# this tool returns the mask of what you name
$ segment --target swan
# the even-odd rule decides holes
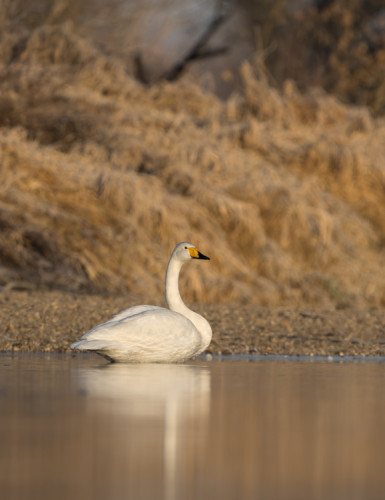
[[[80,340],[71,344],[70,348],[94,352],[114,362],[182,362],[203,352],[211,342],[212,332],[209,322],[204,318],[188,308],[184,303],[180,295],[178,284],[180,271],[184,263],[194,259],[211,260],[203,254],[192,243],[182,242],[177,245],[172,253],[167,267],[165,283],[165,297],[169,309],[157,306],[141,305],[131,307],[117,314],[106,322],[95,327],[83,335]]]

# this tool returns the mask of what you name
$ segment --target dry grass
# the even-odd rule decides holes
[[[373,118],[367,108],[350,108],[318,90],[302,94],[291,83],[281,92],[271,87],[264,78],[256,77],[251,66],[245,64],[242,73],[244,92],[224,103],[186,81],[143,88],[130,78],[119,60],[107,58],[68,25],[42,25],[16,33],[13,26],[3,30],[0,57],[0,284],[4,287],[43,287],[77,290],[121,292],[127,290],[151,299],[162,295],[164,270],[170,252],[177,241],[191,240],[212,258],[212,262],[192,265],[184,271],[184,297],[191,301],[284,304],[310,303],[320,305],[385,305],[385,166],[385,121]]]
[[[307,2],[300,0],[279,0],[267,1],[239,0],[257,33],[257,44],[259,57],[264,57],[267,68],[279,85],[289,78],[295,80],[302,90],[318,85],[346,102],[369,106],[376,113],[385,114],[385,17],[384,2],[380,0],[316,0]]]

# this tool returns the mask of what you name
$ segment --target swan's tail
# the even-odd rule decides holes
[[[85,346],[86,342],[82,341],[78,341],[73,343],[70,346],[71,350],[72,349],[86,350],[88,348]]]
[[[101,350],[106,349],[107,346],[106,341],[95,339],[97,340],[90,340],[84,339],[73,343],[70,346],[71,349],[76,349],[86,351],[97,351]]]

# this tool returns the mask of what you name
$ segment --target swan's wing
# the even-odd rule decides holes
[[[106,353],[113,352],[115,358],[120,358],[133,361],[137,360],[141,361],[145,360],[160,361],[166,358],[170,360],[174,357],[186,358],[192,356],[198,350],[201,341],[200,334],[191,321],[181,314],[162,308],[153,308],[115,321],[111,320],[94,328],[88,332],[77,342],[70,347],[85,350],[93,350]]]
[[[137,305],[139,306],[134,306],[126,309],[118,313],[108,320],[108,322],[121,320],[130,317],[128,316],[133,316],[146,311],[161,309],[165,309],[158,306],[144,305]]]

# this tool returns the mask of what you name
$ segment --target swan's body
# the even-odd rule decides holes
[[[212,331],[210,326],[206,319],[189,309],[183,302],[179,292],[178,281],[180,270],[184,263],[192,259],[208,259],[196,249],[194,245],[184,242],[177,245],[172,254],[167,267],[165,288],[166,294],[166,299],[169,309],[155,306],[144,305],[134,306],[119,313],[106,322],[95,327],[81,337],[79,341],[72,344],[71,348],[95,352],[113,361],[124,362],[180,362],[198,355],[205,350],[211,341]]]

